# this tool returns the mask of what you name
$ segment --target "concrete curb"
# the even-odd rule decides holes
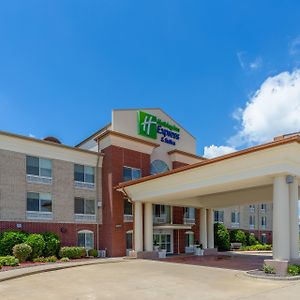
[[[244,275],[251,278],[256,279],[270,280],[277,281],[293,281],[300,280],[300,276],[288,276],[284,277],[267,275],[260,275],[248,273],[252,271],[247,271],[243,273],[245,274]]]
[[[123,259],[113,259],[108,258],[106,259],[97,259],[97,261],[89,261],[83,262],[85,261],[77,262],[61,262],[43,265],[34,266],[30,267],[26,267],[12,270],[4,271],[0,272],[0,282],[2,282],[23,277],[36,274],[54,271],[72,268],[99,264],[107,264],[112,263],[127,262]]]

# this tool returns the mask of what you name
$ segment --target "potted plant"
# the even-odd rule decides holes
[[[154,247],[153,245],[154,251],[159,251],[159,245],[156,239],[154,242]]]
[[[166,254],[167,250],[165,249],[160,249],[158,252],[158,257],[162,259],[165,258],[166,258]]]
[[[197,256],[203,256],[204,254],[203,245],[198,243],[197,245],[196,243],[195,254]]]

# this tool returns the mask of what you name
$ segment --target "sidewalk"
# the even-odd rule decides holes
[[[0,272],[0,282],[8,280],[26,276],[45,272],[49,272],[59,270],[70,268],[78,267],[88,265],[105,264],[110,263],[114,263],[127,262],[122,258],[99,258],[97,259],[93,259],[85,261],[71,262],[61,262],[51,263],[40,265],[27,267],[16,269],[4,271]]]

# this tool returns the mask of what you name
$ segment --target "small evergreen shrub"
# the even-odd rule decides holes
[[[245,246],[241,248],[241,250],[248,251],[268,251],[272,250],[272,245],[268,244],[260,245],[262,244],[256,244],[258,245],[249,246]]]
[[[70,259],[76,259],[81,258],[86,256],[86,251],[84,247],[62,247],[60,250],[59,255],[61,258],[66,257]]]
[[[0,256],[0,266],[18,266],[19,264],[19,260],[13,256]]]
[[[60,260],[60,262],[68,262],[71,260],[67,257],[62,257]]]
[[[42,257],[38,257],[34,259],[33,258],[33,262],[48,263],[54,263],[58,261],[56,260],[58,260],[56,256],[45,257],[41,256]]]
[[[288,274],[292,276],[299,276],[300,274],[300,266],[298,265],[289,265],[288,268]]]
[[[239,230],[234,230],[230,231],[230,242],[233,243],[240,243],[245,246],[247,244],[247,240],[246,235],[243,231],[238,229]]]
[[[90,249],[89,251],[88,249],[88,254],[89,256],[98,257],[98,251],[95,249]]]
[[[259,244],[259,242],[253,234],[246,233],[246,244],[247,246],[251,246]]]
[[[264,273],[269,274],[276,274],[276,270],[275,268],[271,266],[267,266],[265,263],[263,266],[263,269]]]
[[[32,248],[28,245],[24,243],[20,244],[18,244],[13,247],[13,254],[18,260],[19,258],[19,262],[23,262],[27,260],[32,252]]]
[[[46,244],[41,234],[30,234],[26,240],[26,244],[27,244],[32,247],[32,252],[30,256],[31,260],[32,259],[36,258],[42,255],[44,249]]]
[[[227,229],[224,225],[219,223],[215,223],[214,226],[214,236],[215,246],[221,251],[225,251],[230,249],[230,238],[229,233]]]
[[[24,233],[26,232],[18,231],[5,231],[7,232],[3,232],[0,237],[0,256],[5,256],[14,254],[13,253],[13,247],[18,244],[24,243],[26,239],[28,234]]]
[[[59,237],[55,233],[49,232],[44,232],[46,233],[42,233],[43,238],[45,242],[45,247],[42,254],[43,254],[44,257],[55,256],[57,256],[58,255],[61,243]]]

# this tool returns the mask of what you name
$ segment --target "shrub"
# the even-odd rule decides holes
[[[23,243],[26,239],[27,235],[25,232],[19,231],[6,231],[1,234],[0,245],[0,256],[4,256],[11,255],[13,254],[12,250],[15,245]]]
[[[61,258],[66,257],[70,259],[76,259],[87,256],[86,255],[86,251],[84,247],[62,247],[60,250],[59,255]]]
[[[262,244],[256,244],[258,245],[248,246],[242,247],[241,250],[250,251],[267,251],[272,250],[272,245],[268,244],[260,245]]]
[[[52,256],[46,257],[40,256],[42,257],[38,257],[32,260],[34,261],[32,262],[50,263],[48,262],[53,263],[57,262],[57,260],[58,260],[56,256]]]
[[[59,252],[60,246],[61,243],[59,237],[54,233],[50,232],[46,232],[42,234],[42,235],[45,242],[45,247],[42,254],[46,257],[53,256],[57,256]]]
[[[275,268],[271,266],[267,266],[265,263],[263,266],[263,271],[267,274],[276,274],[276,270]]]
[[[246,233],[246,244],[247,246],[251,246],[259,244],[259,242],[253,234]]]
[[[32,248],[28,245],[24,243],[20,244],[18,244],[13,247],[13,255],[20,260],[19,261],[19,262],[23,262],[27,260],[32,252]]]
[[[19,264],[19,260],[13,256],[0,256],[0,266],[18,266]]]
[[[68,262],[71,260],[67,257],[63,257],[59,260],[62,262]]]
[[[289,265],[288,268],[288,274],[292,276],[296,276],[300,275],[300,266],[298,265]]]
[[[89,256],[98,257],[98,251],[95,249],[90,249],[89,251],[88,249],[88,254]]]
[[[32,247],[32,252],[30,256],[31,259],[37,258],[37,257],[41,256],[45,247],[45,242],[42,235],[40,234],[30,234],[26,240],[26,244],[27,244]]]
[[[227,229],[223,224],[215,223],[214,226],[214,238],[216,247],[218,247],[218,250],[229,250],[230,248],[230,238],[229,233]]]
[[[247,240],[246,235],[242,230],[233,230],[231,231],[230,232],[230,242],[235,243],[233,242],[240,243],[243,245],[246,245],[247,244]]]

